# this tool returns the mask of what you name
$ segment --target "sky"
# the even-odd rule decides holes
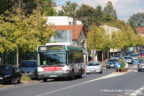
[[[108,1],[111,1],[113,4],[114,8],[116,11],[119,19],[123,20],[128,21],[128,20],[130,17],[131,16],[136,13],[140,12],[144,12],[144,0],[55,0],[58,6],[59,5],[64,5],[66,1],[76,2],[79,6],[82,4],[86,4],[94,7],[94,8],[98,6],[99,5],[101,5],[104,9],[104,7]]]

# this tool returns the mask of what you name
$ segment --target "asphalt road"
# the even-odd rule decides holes
[[[0,96],[128,96],[136,90],[140,88],[140,87],[144,85],[144,79],[143,72],[136,72],[136,71],[124,74],[124,75],[117,76],[115,73],[111,74],[114,71],[110,69],[111,70],[104,69],[103,72],[104,70],[103,74],[89,74],[84,77],[80,79],[72,80],[73,81],[64,80],[54,81],[52,80],[48,82],[44,83],[41,81],[37,83],[22,85],[24,84],[20,84],[13,87],[4,89],[0,89]],[[109,76],[106,78],[101,78],[101,77]],[[131,68],[131,70],[135,70],[137,69]],[[112,75],[114,74],[114,76]],[[110,74],[110,77],[109,75]]]

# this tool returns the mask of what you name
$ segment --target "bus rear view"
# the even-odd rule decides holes
[[[46,82],[48,78],[49,79],[66,78],[74,79],[76,75],[77,76],[82,77],[82,75],[84,72],[84,66],[83,53],[83,49],[80,47],[67,45],[63,44],[64,45],[60,44],[61,45],[57,44],[53,45],[50,44],[48,45],[39,46],[38,49],[38,54],[37,58],[38,66],[38,77],[39,79],[43,79],[44,82]]]

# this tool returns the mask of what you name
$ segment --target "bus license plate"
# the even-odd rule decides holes
[[[51,75],[48,77],[57,77],[57,75]]]

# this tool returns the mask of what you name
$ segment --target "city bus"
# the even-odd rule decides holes
[[[49,43],[45,45],[38,46],[37,53],[37,57],[38,69],[37,67],[38,78],[43,80],[45,83],[47,80],[48,79],[67,78],[73,80],[76,76],[81,78],[83,73],[84,73],[84,61],[83,48],[78,46],[71,45],[66,43]]]

